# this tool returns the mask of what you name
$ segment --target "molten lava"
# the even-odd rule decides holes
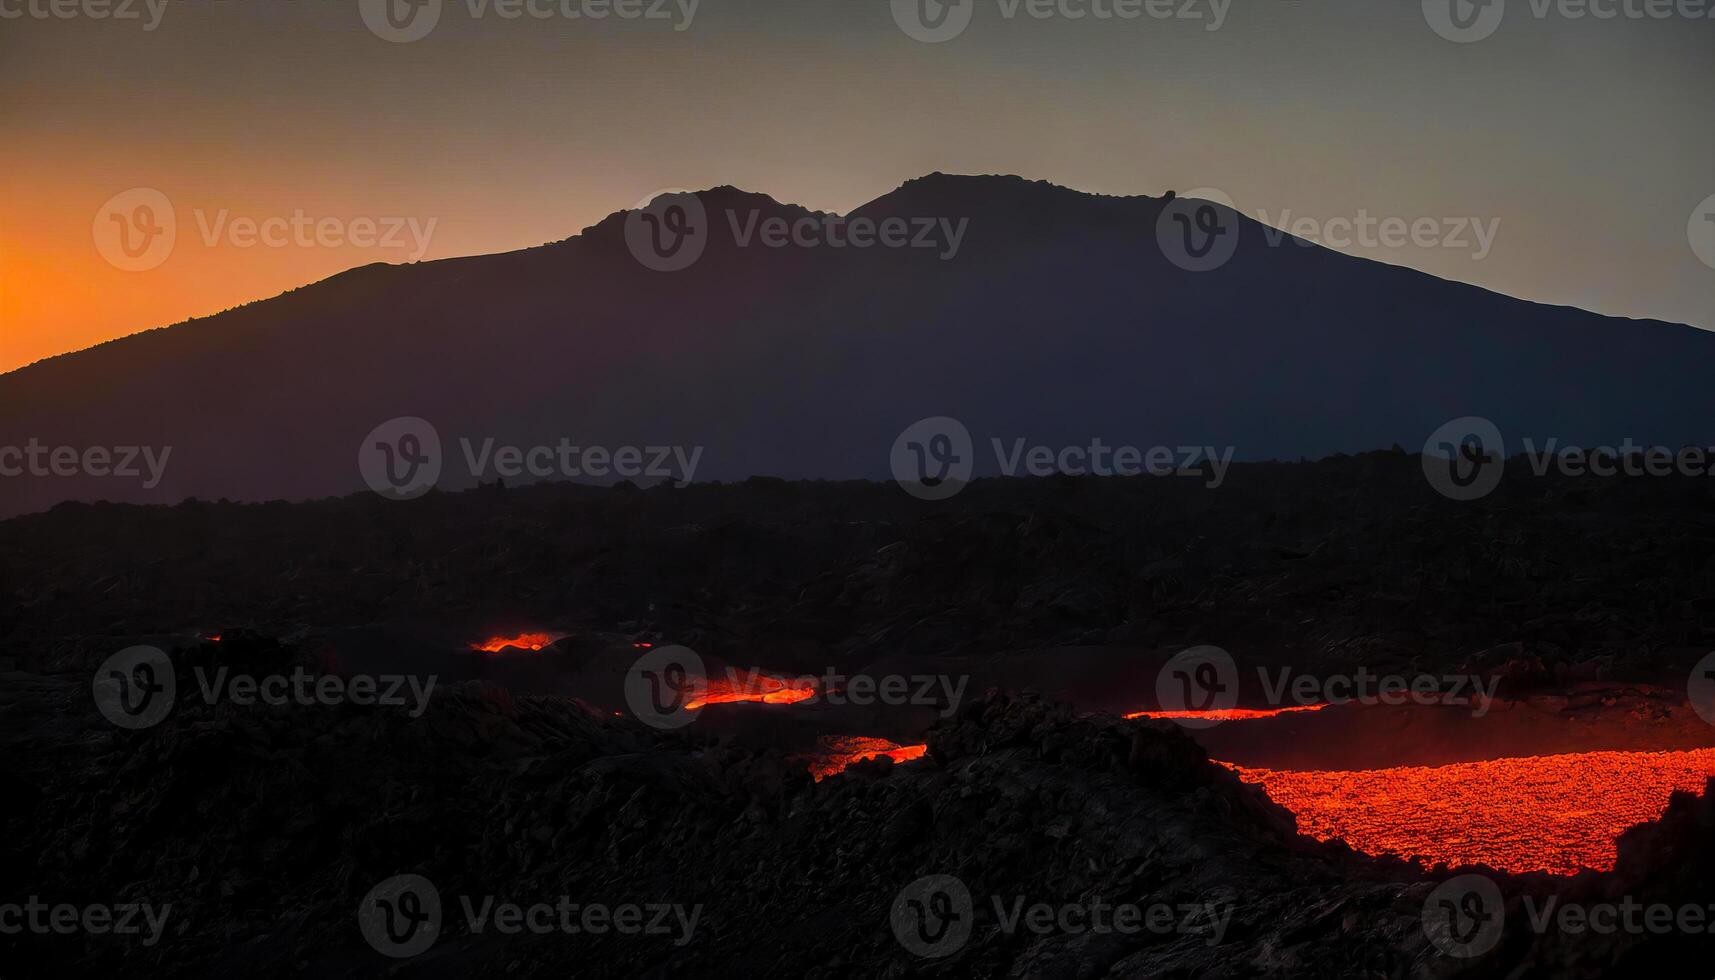
[[[1261,709],[1248,709],[1242,708],[1218,709],[1154,710],[1133,712],[1122,716],[1128,720],[1141,718],[1158,719],[1201,719],[1215,721],[1251,720],[1298,712],[1317,711],[1328,706],[1324,703]]]
[[[539,651],[559,638],[553,634],[541,632],[525,632],[512,637],[492,637],[481,643],[470,644],[472,650],[489,653],[499,653],[509,647],[533,651]]]
[[[752,702],[771,704],[791,704],[810,699],[816,695],[815,683],[808,679],[788,679],[766,674],[759,671],[730,671],[725,678],[708,678],[704,689],[684,706],[686,710],[697,710],[709,704]]]
[[[902,745],[880,738],[853,736],[824,736],[818,739],[818,752],[814,755],[806,757],[813,780],[817,781],[842,772],[852,764],[885,755],[898,763],[914,760],[926,755],[926,744]]]
[[[1290,771],[1250,769],[1223,762],[1245,781],[1262,785],[1272,799],[1297,815],[1300,832],[1320,840],[1343,839],[1356,850],[1458,865],[1484,863],[1505,871],[1571,875],[1584,868],[1605,871],[1615,867],[1618,835],[1631,825],[1659,819],[1673,790],[1701,791],[1715,771],[1715,748],[1684,751],[1610,751],[1514,758],[1431,767],[1407,767],[1360,771]]]

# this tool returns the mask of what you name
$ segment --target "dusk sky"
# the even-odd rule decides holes
[[[1440,36],[1418,0],[1176,1],[1198,19],[1096,16],[1127,7],[1123,0],[1065,0],[1085,18],[1039,17],[1002,0],[974,0],[968,28],[940,44],[913,39],[886,0],[674,0],[655,18],[566,18],[558,1],[537,0],[545,18],[509,18],[479,0],[446,0],[429,35],[399,44],[379,37],[350,0],[125,3],[139,19],[91,19],[98,2],[0,1],[0,370],[265,297],[357,265],[511,250],[563,238],[660,190],[730,184],[814,208],[844,212],[926,172],[1013,173],[1111,195],[1217,188],[1255,217],[1431,219],[1453,232],[1466,218],[1494,233],[1426,246],[1346,243],[1341,250],[1542,301],[1715,328],[1715,243],[1700,257],[1692,242],[1715,198],[1715,19],[1633,17],[1643,1],[1595,0],[1616,18],[1568,18],[1565,6],[1511,0],[1494,35],[1464,44]],[[171,254],[142,272],[117,268],[97,245],[109,200],[134,187],[161,192],[177,226]],[[243,221],[297,217],[329,234],[244,247]]]

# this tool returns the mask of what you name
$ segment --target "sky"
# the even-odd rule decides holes
[[[266,297],[358,265],[506,251],[561,239],[663,190],[731,184],[820,210],[844,212],[928,172],[1015,174],[1109,195],[1217,190],[1247,213],[1349,252],[1535,300],[1714,328],[1715,212],[1715,0],[1469,0],[976,0],[620,0],[400,0],[389,21],[383,0],[0,0],[0,370]],[[1414,241],[1382,235],[1382,219],[1418,224]]]

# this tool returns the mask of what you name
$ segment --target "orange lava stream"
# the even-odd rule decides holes
[[[1141,718],[1159,719],[1190,718],[1218,721],[1250,720],[1297,712],[1318,711],[1328,706],[1324,703],[1300,705],[1263,709],[1234,708],[1230,709],[1201,709],[1141,711],[1125,714],[1123,718],[1129,720]]]
[[[532,651],[539,651],[560,637],[553,634],[541,632],[526,632],[513,637],[492,637],[479,644],[470,644],[471,649],[482,652],[499,653],[509,646]]]
[[[885,755],[900,763],[918,759],[926,754],[926,744],[902,745],[881,738],[854,736],[825,736],[818,739],[819,753],[806,758],[813,778],[816,782],[842,772],[852,764]]]
[[[771,704],[793,704],[816,696],[815,683],[806,679],[791,680],[756,672],[734,672],[724,679],[712,678],[707,680],[705,689],[685,705],[685,710],[697,710],[709,704],[748,702]]]
[[[1582,869],[1613,870],[1619,834],[1631,825],[1659,819],[1673,790],[1700,791],[1715,772],[1715,748],[1683,751],[1610,751],[1514,758],[1431,767],[1406,767],[1360,771],[1291,771],[1251,769],[1223,762],[1245,781],[1262,785],[1273,800],[1296,814],[1300,832],[1320,840],[1343,839],[1356,850],[1461,865],[1484,863],[1501,870],[1571,875]]]

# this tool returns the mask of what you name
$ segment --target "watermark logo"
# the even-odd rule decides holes
[[[970,939],[975,923],[974,905],[968,888],[959,878],[948,875],[928,875],[908,884],[897,894],[890,909],[890,923],[893,933],[900,944],[915,955],[928,959],[944,958],[958,952]]]
[[[700,446],[662,445],[608,447],[575,443],[567,436],[555,443],[529,446],[503,443],[491,436],[478,440],[463,435],[457,440],[466,473],[480,481],[488,477],[552,479],[606,478],[672,480],[686,486],[693,481],[705,448]],[[406,500],[421,496],[436,486],[443,473],[442,442],[433,424],[415,416],[392,419],[371,431],[359,446],[358,465],[366,485],[387,499]]]
[[[161,24],[169,0],[0,0],[0,20],[15,20],[27,17],[36,20],[58,19],[67,20],[82,18],[93,20],[141,21],[143,32],[152,32]]]
[[[96,213],[92,228],[94,244],[104,259],[116,268],[130,272],[148,271],[162,265],[173,252],[177,235],[176,213],[166,194],[152,188],[139,187],[124,191],[107,200]]]
[[[975,458],[971,435],[961,421],[948,417],[929,417],[913,423],[896,438],[890,454],[890,465],[895,480],[908,494],[919,499],[933,501],[946,499],[958,494],[971,479]]]
[[[1212,271],[1225,265],[1236,254],[1243,216],[1254,218],[1261,228],[1261,243],[1268,248],[1323,246],[1332,249],[1442,249],[1467,253],[1474,262],[1490,256],[1501,227],[1500,217],[1404,215],[1377,214],[1364,207],[1351,214],[1322,217],[1298,214],[1289,208],[1276,212],[1262,207],[1242,216],[1225,193],[1213,188],[1202,188],[1167,199],[1157,219],[1156,237],[1163,255],[1178,268],[1195,273]]]
[[[1435,430],[1428,438],[1423,449],[1421,463],[1426,479],[1435,490],[1447,498],[1458,501],[1472,501],[1486,496],[1497,487],[1503,475],[1505,458],[1504,443],[1497,427],[1489,419],[1469,416],[1452,420]]]
[[[710,223],[706,207],[697,194],[682,190],[669,190],[658,193],[628,212],[624,226],[624,236],[630,253],[645,267],[660,272],[675,272],[688,268],[700,259],[708,244]]]
[[[1162,253],[1173,265],[1187,272],[1199,273],[1212,271],[1225,265],[1236,253],[1241,230],[1239,217],[1231,199],[1221,191],[1211,188],[1200,188],[1166,202],[1158,216],[1156,227],[1157,243]]]
[[[1646,903],[1631,895],[1624,895],[1617,901],[1588,903],[1563,901],[1559,895],[1551,895],[1543,899],[1525,894],[1523,902],[1530,929],[1539,935],[1554,931],[1568,935],[1596,934],[1601,935],[1708,935],[1715,931],[1715,904],[1686,904]]]
[[[1693,669],[1688,680],[1688,698],[1692,707],[1705,722],[1715,726],[1715,651],[1703,658]]]
[[[1421,917],[1423,929],[1431,944],[1442,954],[1459,959],[1469,959],[1485,955],[1498,944],[1504,932],[1505,907],[1500,890],[1492,880],[1483,875],[1469,874],[1448,879],[1431,891],[1424,903]]]
[[[406,260],[419,261],[427,252],[439,219],[396,216],[317,217],[295,208],[290,215],[253,216],[232,214],[228,209],[195,208],[192,213],[203,247],[225,246],[235,248],[364,248],[410,249]],[[97,250],[110,264],[124,271],[144,272],[162,265],[175,249],[178,227],[176,209],[164,193],[150,188],[135,188],[111,197],[97,212],[92,229]]]
[[[1219,717],[1197,717],[1196,714],[1229,711],[1236,707],[1239,693],[1239,674],[1235,660],[1227,651],[1215,646],[1204,645],[1190,648],[1170,658],[1157,674],[1156,691],[1158,702],[1166,712],[1173,713],[1173,720],[1185,727],[1193,729],[1210,728],[1220,723]]]
[[[442,470],[442,448],[438,432],[432,424],[418,417],[398,417],[383,423],[371,431],[359,446],[358,455],[359,469],[367,485],[376,493],[390,500],[407,500],[422,496],[436,485]]]
[[[1715,19],[1715,4],[1708,0],[1528,0],[1527,14],[1538,22],[1554,18],[1571,21],[1594,20],[1605,22],[1619,20],[1631,21],[1702,20]],[[1445,39],[1458,43],[1470,43],[1488,39],[1499,29],[1506,15],[1507,0],[1423,0],[1425,18],[1434,31]]]
[[[624,687],[626,700],[634,716],[652,727],[667,730],[681,728],[691,723],[696,717],[695,705],[700,704],[708,690],[706,666],[701,657],[685,646],[670,645],[651,649],[636,660],[627,671]]]
[[[409,874],[392,877],[378,884],[365,895],[358,909],[360,931],[370,946],[385,956],[398,959],[410,958],[428,950],[439,938],[442,922],[442,908],[439,892],[428,879],[419,875]]]
[[[1688,227],[1688,239],[1695,254],[1708,267],[1715,270],[1715,194],[1706,199],[1693,211]]]
[[[1269,247],[1277,248],[1289,241],[1301,247],[1317,245],[1335,249],[1403,249],[1409,247],[1467,252],[1473,261],[1482,261],[1490,255],[1501,226],[1500,217],[1456,216],[1435,217],[1419,216],[1378,215],[1360,207],[1354,215],[1322,218],[1294,214],[1289,208],[1276,213],[1260,208],[1255,215],[1263,227],[1264,240]]]
[[[212,671],[199,666],[191,672],[203,701],[211,706],[223,701],[246,708],[260,704],[277,707],[351,704],[361,706],[404,707],[412,718],[422,717],[439,679],[402,674],[354,675],[317,674],[299,666],[288,674],[234,674],[229,666],[219,666]],[[170,714],[178,700],[178,677],[168,654],[152,646],[131,647],[108,658],[97,668],[91,687],[98,710],[117,727],[135,730],[156,726]]]
[[[1219,489],[1236,452],[1236,447],[1109,445],[1097,436],[1087,444],[1059,446],[1033,445],[1023,436],[1008,441],[996,436],[989,441],[998,473],[1007,477],[1091,476],[1104,477],[1177,476],[1203,478],[1208,489]],[[969,482],[975,466],[975,453],[968,427],[951,417],[931,417],[912,424],[894,440],[889,463],[895,480],[910,495],[927,500],[943,500],[958,494]]]
[[[157,907],[149,903],[95,904],[80,906],[68,904],[51,905],[33,895],[23,903],[0,903],[0,935],[15,935],[27,932],[38,935],[144,936],[141,946],[152,947],[159,943],[172,908],[170,903]]]
[[[1221,30],[1231,8],[1232,0],[996,0],[995,5],[1002,20],[1013,21],[1021,16],[1038,21],[1058,19],[1072,21],[1092,20],[1098,22],[1151,20],[1158,21],[1172,20],[1205,22],[1204,30],[1211,32]],[[908,37],[924,43],[941,43],[957,37],[970,25],[975,7],[974,0],[891,0],[894,21]]]
[[[93,696],[98,709],[110,722],[121,728],[136,730],[152,727],[167,718],[176,701],[176,676],[170,659],[164,651],[151,646],[133,646],[108,657],[98,668],[92,683]]]
[[[623,229],[627,247],[640,264],[659,272],[676,272],[690,267],[703,256],[714,233],[723,225],[736,248],[865,250],[873,248],[929,250],[944,262],[957,258],[971,219],[891,216],[878,219],[863,215],[849,217],[823,212],[808,212],[790,216],[766,213],[760,208],[728,208],[713,216],[696,193],[666,190],[627,212]]]
[[[681,32],[690,28],[701,0],[464,0],[463,5],[472,20],[493,16],[503,20],[527,19],[538,21],[557,19],[576,21],[616,19],[650,21],[672,20],[674,31]],[[443,0],[360,0],[360,10],[364,24],[377,36],[392,43],[406,43],[424,39],[435,29],[441,19]]]
[[[891,0],[891,11],[895,23],[911,39],[924,43],[942,43],[958,37],[969,25],[974,14],[975,0]]]
[[[704,447],[662,446],[628,446],[614,447],[574,445],[569,438],[562,437],[557,444],[532,446],[498,445],[493,438],[486,438],[480,444],[462,436],[459,441],[468,472],[480,479],[490,472],[505,478],[528,476],[544,479],[549,478],[605,477],[672,479],[687,485],[693,481]]]
[[[1251,717],[1259,710],[1270,713],[1320,709],[1333,704],[1387,705],[1468,706],[1474,717],[1484,717],[1493,706],[1499,680],[1471,674],[1415,675],[1376,673],[1361,665],[1352,673],[1313,674],[1296,672],[1288,665],[1272,671],[1266,666],[1257,666],[1254,671],[1268,709],[1237,708],[1240,674],[1233,657],[1219,647],[1199,646],[1185,651],[1168,660],[1158,672],[1156,690],[1159,709],[1136,712],[1125,716],[1167,718],[1193,729],[1207,728],[1240,717]]]
[[[1551,472],[1568,478],[1715,477],[1715,447],[1683,446],[1677,449],[1645,443],[1627,437],[1615,445],[1583,447],[1551,437],[1540,443],[1528,436],[1520,440],[1522,456],[1534,477],[1547,477]],[[1481,417],[1466,417],[1446,423],[1428,438],[1421,459],[1426,478],[1438,492],[1454,500],[1469,501],[1488,495],[1498,486],[1506,467],[1505,446],[1497,426]]]
[[[663,903],[627,903],[615,905],[576,902],[568,895],[526,903],[503,900],[493,895],[458,895],[458,906],[470,935],[578,935],[667,936],[680,948],[692,941],[704,906]],[[426,952],[443,934],[443,901],[434,884],[421,875],[398,875],[379,884],[366,895],[357,910],[360,930],[372,948],[389,957],[402,960]]]
[[[139,480],[144,489],[154,490],[162,481],[173,447],[131,446],[91,446],[82,448],[46,445],[32,437],[24,446],[0,446],[0,477],[89,477]]]
[[[992,894],[986,903],[1000,932],[1007,935],[1116,935],[1202,936],[1210,947],[1221,944],[1235,910],[1231,904],[1210,902],[1136,904],[1128,902],[1111,903],[1097,895],[1070,902],[1032,902],[1029,896]],[[952,875],[929,875],[912,882],[898,893],[890,910],[890,924],[898,942],[910,952],[926,959],[940,959],[955,954],[967,944],[975,927],[976,908],[966,884]]]
[[[443,0],[359,0],[359,9],[363,22],[377,37],[392,43],[406,43],[420,40],[433,31],[438,24],[442,13]]]
[[[1470,43],[1483,40],[1493,35],[1499,28],[1505,16],[1506,0],[1421,0],[1426,21],[1434,31],[1444,39],[1457,43]]]

